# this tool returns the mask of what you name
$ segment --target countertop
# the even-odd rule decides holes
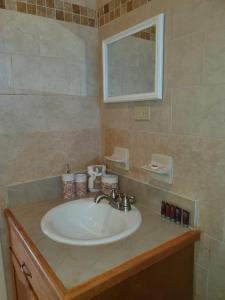
[[[146,205],[142,206],[139,202],[135,205],[140,211],[142,215],[142,224],[136,232],[123,240],[106,245],[94,246],[73,246],[61,244],[53,241],[43,234],[40,226],[40,222],[44,214],[53,207],[63,203],[58,198],[57,200],[43,201],[27,204],[19,205],[10,209],[13,214],[23,227],[42,255],[67,289],[73,288],[85,282],[94,277],[112,269],[133,258],[157,247],[180,236],[190,230],[183,227],[162,219],[160,216],[148,209]]]

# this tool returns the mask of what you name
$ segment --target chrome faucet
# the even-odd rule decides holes
[[[98,204],[102,200],[104,199],[109,201],[109,204],[115,209],[117,209],[126,212],[131,210],[132,209],[131,204],[135,203],[135,197],[133,196],[129,196],[123,193],[119,193],[116,189],[112,189],[110,196],[103,194],[99,195],[95,197],[94,202]]]

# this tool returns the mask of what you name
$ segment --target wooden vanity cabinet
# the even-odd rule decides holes
[[[200,239],[200,231],[190,231],[158,247],[128,261],[113,269],[93,278],[87,282],[71,289],[66,289],[62,283],[50,267],[21,225],[16,219],[10,210],[6,208],[5,213],[8,222],[10,242],[10,253],[12,260],[15,291],[15,300],[181,300],[192,300],[193,290],[193,273],[194,251],[194,242]]]
[[[26,275],[23,270],[13,253],[11,253],[12,262],[13,268],[13,274],[15,287],[15,291],[16,299],[21,300],[38,300],[38,299],[35,294],[35,293],[32,288],[27,279]]]
[[[60,300],[64,299],[65,289],[63,285],[59,280],[30,239],[22,227],[17,221],[9,210],[6,210],[5,214],[8,222],[10,245],[10,252],[14,275],[13,273],[15,289],[16,300]]]

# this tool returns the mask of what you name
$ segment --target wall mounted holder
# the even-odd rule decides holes
[[[112,156],[107,156],[105,157],[106,159],[115,163],[117,163],[118,167],[125,170],[129,170],[129,150],[126,148],[119,147],[115,146],[114,149]]]
[[[172,184],[173,180],[173,160],[171,156],[168,156],[160,154],[152,154],[152,158],[151,163],[142,167],[142,169],[148,172],[150,172],[152,178],[159,181],[170,184]]]

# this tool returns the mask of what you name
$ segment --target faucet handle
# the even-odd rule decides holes
[[[135,196],[129,195],[127,195],[128,201],[129,199],[130,204],[134,204],[136,201],[136,200]]]
[[[127,195],[125,194],[124,193],[121,197],[121,200],[119,204],[119,209],[123,211],[130,211],[131,209],[131,204],[129,199]]]
[[[118,194],[119,194],[117,189],[115,188],[114,187],[111,191],[110,197],[114,200],[116,200],[118,198]]]

